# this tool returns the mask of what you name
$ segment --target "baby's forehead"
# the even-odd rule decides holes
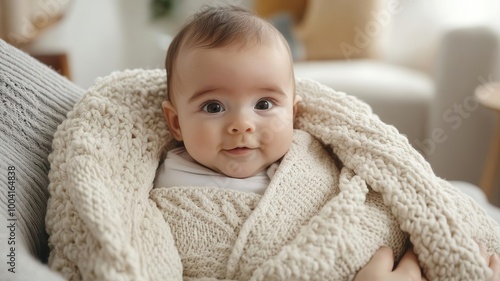
[[[192,46],[185,48],[179,50],[177,59],[172,67],[174,68],[173,75],[170,77],[173,81],[173,88],[182,87],[188,84],[192,85],[189,81],[194,77],[198,77],[205,82],[201,77],[221,77],[216,74],[226,71],[232,71],[236,68],[254,69],[255,73],[255,62],[259,61],[264,65],[259,64],[261,70],[263,66],[267,70],[273,71],[273,74],[290,75],[292,84],[294,83],[293,62],[289,53],[285,46],[278,44],[245,44],[243,45],[231,45],[213,48],[207,48]],[[217,83],[209,78],[212,84]],[[261,81],[261,79],[256,80]]]
[[[274,49],[277,53],[286,55],[292,63],[293,59],[291,53],[288,47],[287,43],[278,36],[266,36],[266,38],[260,38],[257,40],[238,40],[236,39],[223,45],[214,47],[208,47],[203,44],[194,44],[184,43],[177,53],[176,62],[172,67],[176,67],[179,61],[191,56],[195,53],[202,56],[205,51],[211,51],[213,50],[227,52],[239,52],[243,53],[248,51],[257,50],[261,48],[269,48]]]
[[[258,61],[262,62],[259,69],[263,67],[267,69],[273,69],[278,73],[288,73],[293,77],[293,60],[290,53],[285,47],[278,44],[247,44],[243,45],[231,45],[213,48],[191,47],[181,49],[173,66],[174,70],[171,78],[177,83],[184,81],[186,77],[191,77],[194,75],[199,75],[207,70],[214,71],[233,71],[229,69],[255,67],[254,62]],[[272,66],[266,63],[272,63]]]

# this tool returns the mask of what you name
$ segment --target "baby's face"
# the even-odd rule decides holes
[[[294,95],[294,83],[291,62],[287,51],[280,46],[264,45],[238,48],[228,47],[211,49],[191,48],[180,52],[176,62],[176,73],[174,79],[175,95],[171,102],[164,102],[163,106],[170,129],[176,139],[183,141],[187,151],[200,164],[231,177],[243,178],[255,175],[282,157],[288,150],[292,142],[293,130],[294,105],[298,99]]]

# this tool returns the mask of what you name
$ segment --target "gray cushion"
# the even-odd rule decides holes
[[[7,226],[11,221],[5,219],[16,218],[15,245],[9,245],[4,239],[0,239],[1,264],[0,269],[0,280],[56,280],[60,277],[51,272],[44,263],[48,256],[47,236],[44,224],[48,194],[47,187],[49,183],[48,177],[49,165],[47,158],[51,150],[51,144],[54,132],[84,91],[54,71],[17,49],[0,40],[0,193],[1,233],[11,236]],[[14,197],[10,200],[16,204],[11,218],[8,208],[8,167],[14,167],[15,179],[13,183],[15,190]],[[12,246],[16,246],[16,274],[7,271],[10,266],[3,261]]]

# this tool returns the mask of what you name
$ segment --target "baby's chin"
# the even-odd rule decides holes
[[[254,176],[264,170],[262,167],[261,169],[250,171],[240,171],[236,170],[224,171],[219,171],[223,174],[229,177],[242,179],[247,178]]]
[[[223,169],[218,170],[218,172],[223,174],[229,177],[242,179],[251,177],[256,175],[261,172],[267,168],[267,166],[256,168],[242,167],[242,165],[236,163],[233,165],[229,164]]]

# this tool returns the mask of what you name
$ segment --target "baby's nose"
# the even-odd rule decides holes
[[[228,133],[232,134],[247,133],[253,133],[255,130],[255,124],[248,119],[249,118],[244,118],[243,116],[239,116],[232,121],[228,127]]]

